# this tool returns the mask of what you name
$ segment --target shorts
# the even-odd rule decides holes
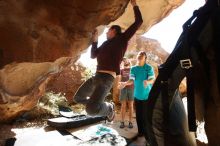
[[[132,88],[123,88],[122,90],[121,88],[120,96],[119,100],[122,101],[133,101],[134,99],[134,94],[133,96],[134,89]]]

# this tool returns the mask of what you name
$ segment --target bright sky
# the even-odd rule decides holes
[[[167,52],[171,53],[174,48],[177,41],[182,31],[182,26],[192,15],[194,10],[198,9],[199,8],[204,5],[205,1],[206,0],[185,0],[185,2],[179,7],[172,12],[169,16],[164,19],[159,23],[155,25],[147,32],[142,36],[144,36],[148,38],[152,38],[158,40],[161,44],[162,48],[164,48]]]
[[[164,48],[167,52],[171,53],[182,31],[182,26],[192,15],[194,10],[195,10],[204,5],[205,1],[206,0],[185,0],[185,2],[179,7],[172,12],[169,16],[164,19],[159,23],[155,25],[147,32],[142,36],[144,36],[148,38],[150,38],[158,40],[161,44],[162,48]],[[80,60],[85,66],[86,67],[90,68],[96,65],[96,59],[90,59],[90,51],[91,47],[90,46],[88,50],[86,53],[82,54]],[[99,36],[99,45],[101,45],[106,39],[106,29],[103,34]]]

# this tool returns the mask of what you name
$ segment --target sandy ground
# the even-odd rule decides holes
[[[78,141],[72,137],[74,136],[70,134],[60,134],[63,132],[58,131],[54,128],[47,125],[46,119],[37,119],[39,120],[31,121],[17,121],[16,123],[10,124],[1,124],[0,127],[0,146],[60,146],[65,144],[65,146],[70,146],[77,145]],[[137,128],[134,116],[133,121],[134,127],[131,129],[127,127],[123,128],[124,129],[119,128],[120,122],[120,116],[118,111],[113,122],[111,123],[107,123],[106,127],[107,126],[110,127],[116,130],[119,134],[120,135],[124,137],[130,138],[134,137],[137,133]],[[135,140],[136,141],[130,142],[129,142],[128,146],[145,146],[146,142],[144,137],[140,137]],[[82,128],[78,128],[77,130],[66,130],[68,131],[72,131],[83,130],[83,126]],[[10,139],[10,142],[5,140]],[[126,120],[126,126],[128,122]]]

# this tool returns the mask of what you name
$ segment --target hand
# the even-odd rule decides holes
[[[92,33],[92,41],[94,42],[98,42],[98,30],[96,28]]]
[[[144,84],[145,89],[146,88],[148,84],[148,80],[144,80],[143,82]]]
[[[126,86],[126,82],[119,82],[118,85],[118,89],[122,89]]]
[[[130,0],[130,2],[132,6],[136,6],[137,4],[136,5],[136,0]]]

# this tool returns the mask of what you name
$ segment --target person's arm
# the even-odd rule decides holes
[[[125,86],[132,85],[133,84],[133,80],[131,79],[129,79],[129,80],[125,82]]]
[[[118,88],[121,89],[125,87],[126,86],[134,84],[135,77],[134,68],[132,67],[130,71],[129,80],[125,82],[119,82],[119,84]]]
[[[93,59],[97,57],[98,53],[99,52],[97,47],[98,43],[98,32],[96,28],[92,35],[92,42],[93,40],[91,51],[91,58]]]
[[[141,13],[138,6],[137,7],[136,0],[131,0],[131,2],[130,0],[131,4],[133,7],[135,18],[135,22],[123,33],[126,39],[129,40],[135,33],[136,32],[143,22]]]
[[[118,87],[119,89],[123,89],[125,86],[132,85],[133,84],[133,80],[131,79],[127,80],[129,81],[123,82],[119,82]]]
[[[144,80],[144,85],[146,88],[149,84],[153,84],[155,80],[153,77],[152,79],[150,79]]]
[[[121,75],[117,75],[118,77],[118,81],[121,82]]]
[[[153,84],[155,80],[155,76],[153,67],[150,67],[149,71],[148,69],[148,79],[146,80],[144,80],[144,85],[145,87],[150,84]]]

